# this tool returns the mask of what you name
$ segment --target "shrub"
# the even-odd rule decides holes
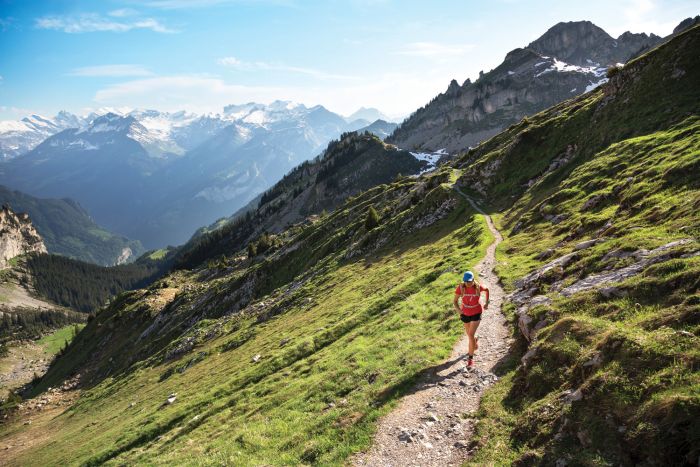
[[[255,243],[251,242],[248,245],[247,252],[248,250],[248,257],[252,259],[253,258],[257,255],[257,247]]]
[[[379,216],[374,206],[370,206],[367,212],[367,216],[365,222],[365,227],[367,231],[368,231],[378,226],[380,222]]]

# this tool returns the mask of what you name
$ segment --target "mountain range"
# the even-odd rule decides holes
[[[360,119],[348,120],[320,106],[311,107],[279,101],[267,105],[253,103],[226,106],[222,115],[198,116],[181,112],[133,111],[126,114],[110,113],[79,118],[62,113],[60,119],[78,127],[65,129],[48,137],[31,150],[0,165],[0,183],[37,197],[71,198],[83,205],[96,221],[110,230],[141,241],[148,248],[181,243],[188,239],[196,229],[236,210],[270,186],[294,166],[319,154],[328,142],[345,131],[362,129],[372,122]],[[25,141],[34,141],[47,132],[59,129],[59,125],[47,124]],[[393,128],[387,123],[379,123],[374,127],[380,135],[386,135]]]
[[[447,89],[397,127],[383,119],[369,120],[385,116],[376,109],[362,108],[345,118],[320,106],[309,107],[280,100],[267,105],[252,103],[224,106],[222,114],[201,116],[184,112],[169,113],[142,109],[125,113],[97,113],[81,118],[62,112],[54,120],[32,117],[15,125],[3,124],[15,130],[0,133],[7,161],[0,165],[0,184],[43,198],[72,198],[82,205],[98,224],[115,233],[137,240],[150,249],[185,242],[196,230],[243,207],[297,165],[320,154],[330,140],[349,130],[370,131],[403,149],[454,154],[474,146],[512,124],[547,107],[590,90],[607,81],[607,68],[620,64],[665,40],[656,35],[625,33],[615,39],[589,21],[560,23],[526,46],[509,52],[503,63],[472,83],[469,79],[460,86],[454,79]],[[25,154],[17,155],[21,147],[27,148],[45,138]],[[693,24],[692,20],[679,26],[674,35]]]

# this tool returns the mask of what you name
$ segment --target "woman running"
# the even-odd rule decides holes
[[[480,302],[481,293],[485,292],[486,295],[483,309],[487,309],[489,302],[489,292],[488,288],[482,286],[475,281],[474,272],[468,271],[463,274],[463,282],[458,285],[456,289],[453,304],[455,308],[460,315],[461,320],[464,324],[465,331],[468,337],[468,344],[467,365],[472,367],[474,354],[478,347],[478,339],[474,336],[481,321],[482,306]],[[461,309],[459,302],[460,296],[462,300]]]

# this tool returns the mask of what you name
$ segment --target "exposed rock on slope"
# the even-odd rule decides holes
[[[454,79],[446,91],[418,110],[386,140],[403,148],[433,151],[445,149],[450,153],[464,151],[496,134],[509,125],[550,106],[590,90],[605,81],[606,68],[629,59],[642,51],[660,43],[662,39],[654,35],[625,33],[615,39],[589,21],[557,24],[538,39],[522,49],[516,49],[508,53],[503,63],[493,70],[480,76],[476,82],[466,81],[460,86]]]
[[[30,221],[28,214],[24,213],[17,214],[7,205],[3,205],[0,211],[0,268],[4,268],[8,266],[8,261],[19,255],[31,253],[48,253],[42,239]]]

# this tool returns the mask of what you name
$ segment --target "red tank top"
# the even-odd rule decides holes
[[[473,286],[471,287],[460,284],[456,287],[455,294],[462,297],[461,312],[463,315],[472,316],[482,312],[482,306],[479,301],[482,292],[486,289],[479,285],[478,288]]]

